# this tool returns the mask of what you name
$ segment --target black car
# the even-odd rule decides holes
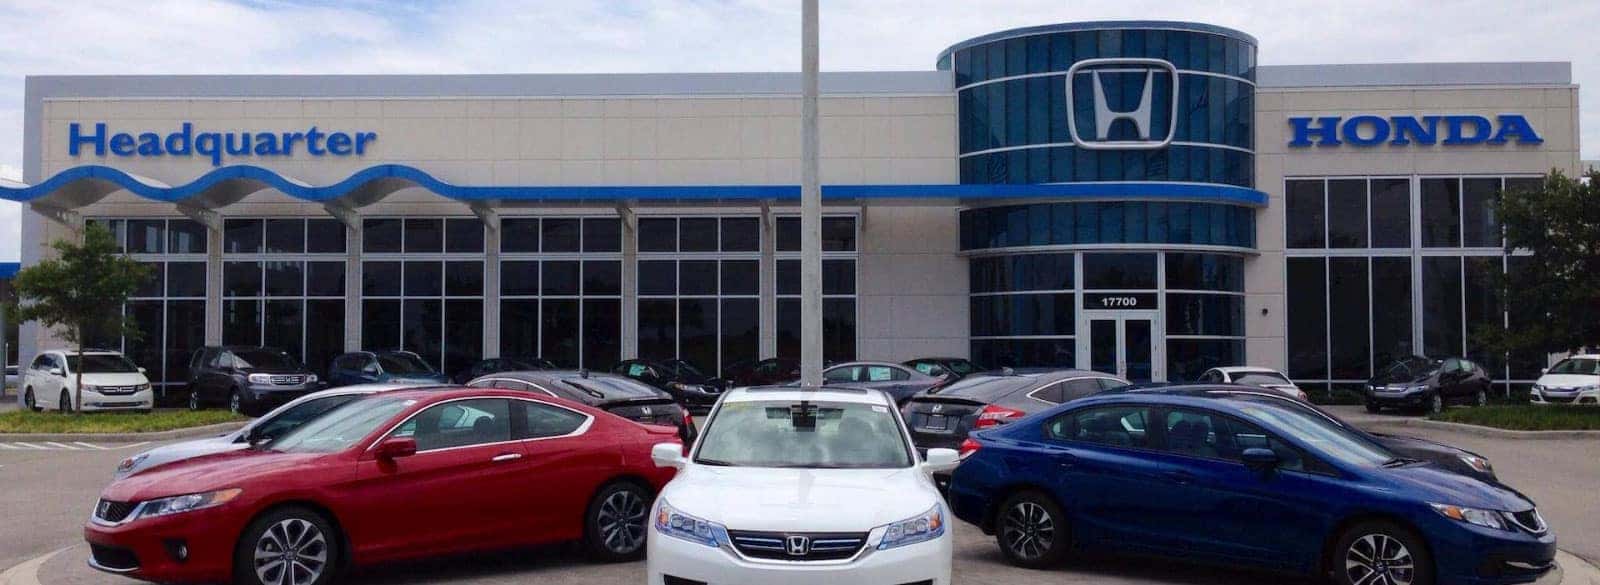
[[[188,385],[190,410],[199,410],[209,405],[226,404],[231,411],[254,416],[306,394],[324,388],[325,384],[301,361],[284,351],[276,348],[245,346],[207,346],[195,351],[191,359]]]
[[[489,358],[481,360],[456,373],[452,378],[456,383],[463,384],[471,380],[485,375],[502,372],[515,371],[553,370],[560,369],[553,363],[540,357],[517,356],[504,356],[496,358]]]
[[[1491,378],[1481,366],[1465,358],[1432,359],[1419,356],[1412,356],[1394,362],[1383,368],[1365,386],[1365,405],[1368,412],[1375,413],[1386,407],[1423,410],[1429,413],[1438,413],[1447,405],[1454,404],[1485,405],[1492,383]]]
[[[1284,404],[1312,412],[1318,416],[1350,431],[1364,436],[1401,456],[1418,460],[1427,461],[1454,472],[1492,482],[1497,482],[1497,477],[1488,459],[1476,453],[1432,441],[1411,437],[1370,432],[1349,424],[1330,413],[1308,402],[1287,397],[1283,394],[1253,386],[1243,385],[1231,386],[1210,384],[1195,392],[1218,395],[1230,392],[1256,394],[1282,400]],[[1166,391],[1174,387],[1170,384],[1161,383],[1131,386],[1115,389],[1110,392]]]
[[[625,376],[576,370],[537,370],[533,371],[508,371],[489,374],[467,382],[467,386],[494,388],[532,392],[579,402],[640,423],[675,427],[679,429],[679,436],[687,442],[693,439],[693,422],[691,416],[665,392]]]
[[[918,450],[932,448],[958,448],[970,432],[1007,423],[1036,411],[1112,388],[1127,386],[1127,381],[1108,374],[1083,370],[1005,370],[973,374],[946,386],[914,395],[901,408]]]
[[[900,364],[885,362],[855,361],[830,366],[822,372],[824,384],[881,390],[892,396],[897,404],[901,405],[918,393],[943,386],[954,380],[953,376],[939,369],[932,370],[938,375],[927,375]]]
[[[953,376],[958,379],[986,369],[965,358],[951,357],[923,357],[902,362],[902,364],[926,375],[936,376],[945,375]]]
[[[796,380],[800,377],[800,365],[798,360],[790,358],[768,358],[757,361],[741,362],[724,367],[724,373],[730,387],[780,385]]]
[[[694,414],[707,414],[729,385],[726,380],[709,376],[688,362],[680,359],[658,361],[646,359],[623,360],[613,367],[611,372],[637,380],[664,391]]]

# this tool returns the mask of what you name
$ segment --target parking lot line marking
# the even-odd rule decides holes
[[[0,442],[0,449],[18,450],[23,448],[16,446],[6,443]]]
[[[149,443],[149,441],[142,441],[128,444],[120,445],[119,448],[132,448],[141,446]]]
[[[81,446],[89,449],[100,450],[104,450],[112,448],[83,442],[75,442],[72,444]]]
[[[40,450],[48,450],[48,448],[43,446],[37,445],[31,443],[21,442],[16,442],[12,444],[31,449]]]
[[[44,444],[61,449],[70,450],[79,450],[79,447],[72,446],[56,442],[47,442]]]

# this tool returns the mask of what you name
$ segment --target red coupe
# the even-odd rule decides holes
[[[346,404],[263,447],[178,462],[112,483],[104,491],[84,532],[91,549],[90,565],[104,571],[159,583],[231,583],[255,585],[325,585],[342,568],[409,558],[579,540],[598,561],[634,559],[643,554],[647,516],[655,493],[671,479],[671,470],[654,467],[649,452],[655,443],[678,441],[675,428],[642,425],[584,405],[527,393],[487,389],[436,390],[396,390]]]

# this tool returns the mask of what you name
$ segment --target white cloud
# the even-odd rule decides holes
[[[0,0],[0,30],[8,31],[0,59],[0,164],[21,166],[23,76],[33,74],[659,72],[797,70],[799,63],[799,3],[794,0],[553,0],[515,3],[485,0],[440,3],[363,0],[349,2],[181,0],[119,1]],[[1577,84],[1600,82],[1600,54],[1593,50],[1591,24],[1600,21],[1600,2],[1464,0],[1446,5],[1424,0],[1263,1],[1259,2],[1120,0],[826,0],[822,16],[822,65],[827,70],[930,69],[939,50],[965,38],[1013,27],[1094,19],[1157,19],[1201,21],[1241,29],[1260,38],[1260,61],[1266,64],[1443,61],[1571,61]],[[1600,158],[1600,96],[1581,92],[1584,158]],[[0,260],[16,257],[15,206],[0,206]]]

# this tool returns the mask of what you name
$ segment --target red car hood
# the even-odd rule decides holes
[[[129,502],[236,487],[257,481],[264,476],[289,473],[305,473],[308,469],[306,464],[313,460],[331,456],[323,453],[284,453],[268,451],[242,450],[209,455],[165,465],[112,483],[103,490],[102,499]]]

